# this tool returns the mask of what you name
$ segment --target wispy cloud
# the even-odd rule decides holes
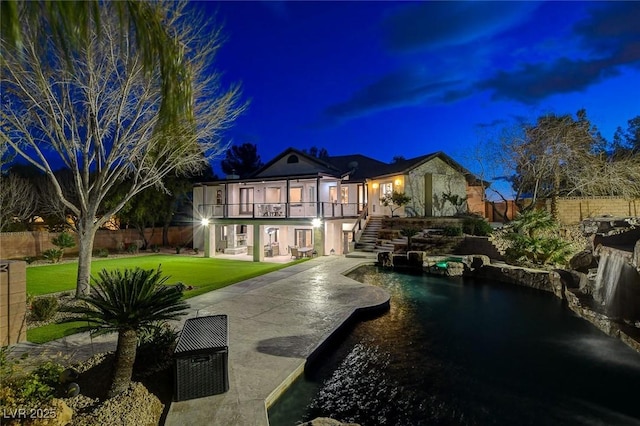
[[[640,67],[640,2],[576,3],[576,7],[586,7],[583,20],[576,22],[557,20],[553,32],[544,31],[544,23],[538,23],[549,11],[562,13],[553,3],[544,4],[544,11],[539,3],[527,2],[436,2],[414,3],[383,19],[382,28],[394,58],[405,65],[403,69],[390,71],[372,83],[358,89],[347,99],[325,108],[325,117],[333,122],[365,115],[383,110],[427,103],[438,104],[455,102],[488,90],[494,100],[514,101],[533,106],[552,95],[579,92],[620,73],[621,66]],[[526,44],[514,45],[524,34],[526,30]],[[416,71],[425,69],[426,63],[430,72]]]
[[[403,52],[424,49],[432,49],[464,44],[493,36],[523,20],[538,4],[531,2],[473,2],[469,1],[461,2],[431,1],[413,5],[402,10],[398,13],[387,18],[383,25],[388,37],[388,44],[392,50]]]
[[[433,76],[418,70],[406,70],[387,75],[357,91],[346,101],[332,105],[324,111],[327,118],[335,120],[357,117],[368,113],[413,104],[418,104],[430,97],[439,95],[445,90],[459,84],[459,81],[434,80]]]
[[[544,62],[530,63],[523,63],[513,70],[507,71],[499,71],[475,86],[479,89],[492,89],[494,99],[510,99],[529,104],[533,104],[552,95],[581,91],[610,77],[618,75],[622,66],[640,67],[640,26],[637,21],[640,16],[640,2],[613,2],[590,7],[588,18],[576,24],[573,29],[573,36],[578,37],[581,50],[579,59],[562,56]]]

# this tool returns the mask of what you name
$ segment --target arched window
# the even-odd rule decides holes
[[[287,160],[287,163],[298,163],[299,161],[297,155],[290,155]]]

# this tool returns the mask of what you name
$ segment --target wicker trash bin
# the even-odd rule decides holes
[[[186,320],[176,347],[174,351],[174,400],[179,401],[203,397],[223,393],[229,389],[228,370],[228,326],[227,315],[213,315]]]

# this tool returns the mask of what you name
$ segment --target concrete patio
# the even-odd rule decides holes
[[[374,263],[373,257],[349,258],[338,256],[323,256],[189,299],[190,311],[176,326],[181,327],[185,319],[214,314],[227,314],[229,323],[229,391],[223,394],[172,403],[165,425],[219,425],[223,426],[242,425],[268,425],[267,408],[303,371],[307,359],[315,354],[327,339],[345,323],[356,318],[358,313],[375,309],[382,311],[388,307],[389,294],[380,288],[360,283],[347,278],[343,274],[361,265]],[[91,339],[86,332],[43,344],[22,343],[12,347],[13,357],[27,351],[32,357],[43,354],[49,357],[59,354],[68,360],[82,361],[97,353],[115,350],[116,338],[114,334]]]

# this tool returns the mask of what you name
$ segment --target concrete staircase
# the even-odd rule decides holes
[[[382,218],[378,217],[372,217],[370,216],[362,233],[359,240],[355,244],[355,251],[371,252],[375,252],[377,247],[378,237],[379,232],[382,226]]]

